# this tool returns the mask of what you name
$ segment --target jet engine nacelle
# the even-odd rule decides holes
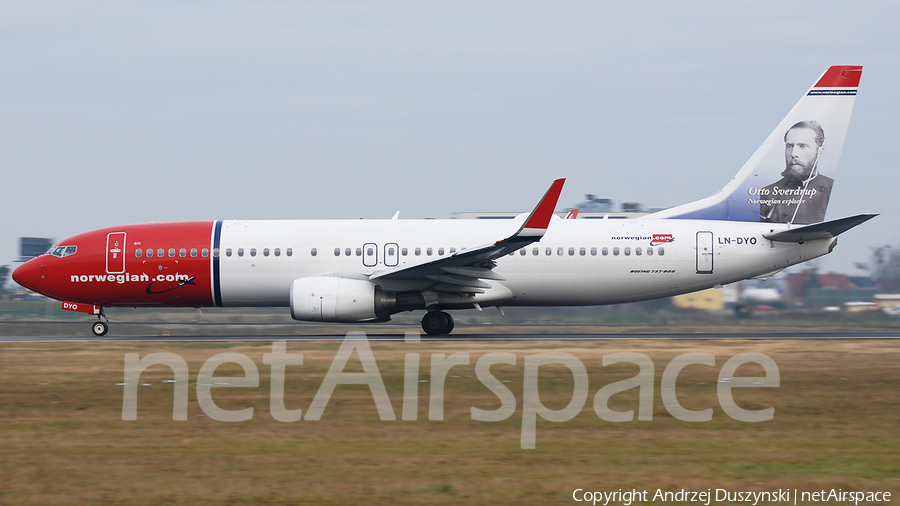
[[[386,311],[390,309],[392,300],[373,283],[365,280],[321,276],[295,279],[291,284],[290,293],[290,303],[292,319],[307,321],[338,322],[348,323],[383,319]]]

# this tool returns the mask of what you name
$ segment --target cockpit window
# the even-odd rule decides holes
[[[77,246],[53,246],[52,248],[48,249],[45,255],[52,255],[59,258],[66,257],[70,255],[74,255],[78,248]]]
[[[76,253],[78,247],[74,246],[54,246],[49,249],[45,254],[56,256],[60,258],[71,255]]]

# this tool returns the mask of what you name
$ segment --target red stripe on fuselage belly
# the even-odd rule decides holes
[[[60,242],[61,245],[77,245],[77,254],[55,260],[56,282],[49,295],[59,299],[109,306],[179,306],[196,307],[213,305],[212,292],[212,237],[214,222],[177,222],[172,223],[133,225],[98,230],[78,235]],[[125,273],[107,273],[107,239],[110,233],[125,232],[125,244],[121,253],[125,259]],[[147,256],[147,249],[153,250],[153,256]],[[162,258],[158,255],[160,248],[165,252]],[[172,248],[175,252],[174,257],[168,254]],[[138,248],[142,253],[140,257],[135,254]],[[208,255],[202,256],[203,249],[207,249]],[[191,256],[192,250],[196,250],[197,256]],[[186,254],[181,256],[182,248]]]

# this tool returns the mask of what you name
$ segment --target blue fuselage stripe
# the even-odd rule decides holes
[[[213,258],[213,280],[214,302],[217,307],[222,307],[222,303],[220,277],[220,257],[219,252],[220,248],[221,232],[223,222],[218,219],[215,223],[214,239],[213,248],[214,253]]]

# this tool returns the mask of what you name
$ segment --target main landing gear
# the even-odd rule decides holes
[[[98,316],[98,321],[93,324],[92,329],[93,334],[98,337],[103,336],[108,332],[109,328],[108,323],[108,319],[105,314],[102,308],[100,308],[100,313],[96,316]]]
[[[450,314],[442,311],[432,310],[426,313],[422,319],[422,329],[429,335],[447,335],[454,329],[454,320]]]

